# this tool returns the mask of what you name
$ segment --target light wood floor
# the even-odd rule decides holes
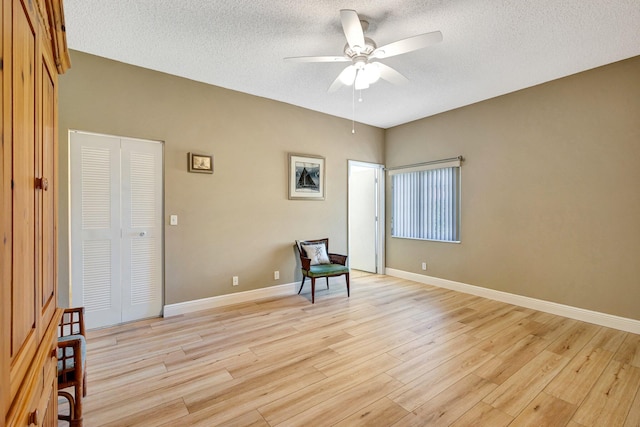
[[[153,319],[88,333],[88,395],[85,401],[85,427],[112,426],[449,426],[640,426],[640,336],[463,294],[389,277],[372,275],[353,279],[351,298],[347,299],[343,281],[332,282],[330,292],[319,286],[313,306],[308,294],[244,304],[165,319]]]

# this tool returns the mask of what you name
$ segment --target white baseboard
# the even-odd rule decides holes
[[[261,299],[294,295],[297,293],[297,287],[300,283],[290,283],[279,285],[241,292],[189,301],[179,303],[164,305],[163,317],[169,317],[198,311],[235,304],[249,302]]]
[[[633,333],[640,334],[640,321],[565,305],[524,296],[504,292],[458,282],[404,271],[390,268],[385,269],[387,275],[438,287],[457,291],[532,309],[566,317],[598,325]]]

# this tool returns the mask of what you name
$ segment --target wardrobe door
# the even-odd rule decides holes
[[[11,361],[11,397],[15,395],[34,355],[38,342],[38,317],[36,263],[36,180],[38,169],[36,158],[36,78],[37,19],[32,4],[17,0],[12,1],[13,23],[12,101],[13,147],[12,176],[12,204],[13,208],[12,229],[13,246],[12,250],[11,305],[11,339],[9,352]]]
[[[4,66],[11,68],[11,59],[5,57],[5,37],[3,36],[0,45],[0,55],[3,59],[3,67],[0,67],[0,137],[4,142],[0,147],[0,236],[4,237],[0,241],[0,283],[4,284],[0,289],[0,384],[10,384],[9,377],[9,350],[11,338],[10,325],[11,304],[10,295],[11,273],[10,264],[12,247],[11,238],[11,217],[12,213],[11,198],[11,147],[9,136],[11,132],[11,109],[6,107],[11,97],[11,89],[8,80],[9,73],[4,71]],[[3,392],[0,396],[0,426],[4,425],[6,412],[9,405],[9,393]],[[0,22],[4,28],[8,27],[4,20],[8,15],[8,2],[3,2],[0,6]]]
[[[51,60],[52,54],[42,55],[39,92],[40,96],[40,122],[38,152],[39,162],[38,193],[39,211],[41,220],[37,230],[39,246],[38,251],[38,279],[40,304],[41,338],[50,321],[57,305],[57,158],[57,98],[56,94],[57,74],[55,66]],[[46,46],[42,47],[44,53]]]
[[[57,425],[56,369],[54,351],[57,345],[57,324],[63,311],[57,308],[56,253],[56,213],[57,75],[66,71],[70,65],[66,44],[62,0],[3,0],[0,12],[3,39],[0,48],[0,78],[2,97],[0,139],[0,232],[1,239],[0,264],[0,426],[42,425],[39,414],[46,413],[51,425]]]

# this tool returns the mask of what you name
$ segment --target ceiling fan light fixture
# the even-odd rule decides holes
[[[363,71],[365,70],[357,70],[356,76],[355,79],[355,89],[357,90],[361,90],[369,88],[369,81],[367,77],[366,72]]]
[[[372,62],[372,63],[367,63],[363,71],[363,73],[369,84],[372,84],[378,81],[380,77],[380,70],[377,64],[378,63]]]
[[[353,84],[356,78],[356,69],[354,65],[350,65],[340,74],[339,78],[342,84],[349,86]]]

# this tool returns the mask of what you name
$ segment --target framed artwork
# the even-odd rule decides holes
[[[325,200],[325,158],[317,156],[293,154],[289,153],[289,175],[288,198],[291,200]]]
[[[188,156],[188,171],[198,173],[204,173],[213,174],[213,155],[207,155],[191,153],[189,151]]]

